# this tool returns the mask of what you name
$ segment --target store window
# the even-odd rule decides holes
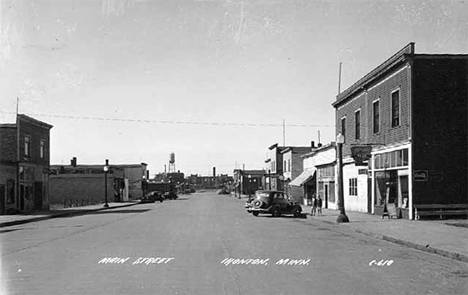
[[[13,179],[8,179],[7,182],[7,202],[8,204],[12,204],[15,203],[15,180]]]

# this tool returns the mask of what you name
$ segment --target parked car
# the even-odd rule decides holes
[[[163,197],[165,198],[163,199],[167,199],[174,200],[178,198],[178,197],[176,193],[172,191],[164,193]]]
[[[143,197],[140,200],[141,203],[153,203],[157,201],[163,202],[164,201],[164,197],[159,192],[155,191],[154,191],[147,194]]]
[[[302,213],[302,207],[297,203],[292,201],[289,196],[285,193],[280,191],[258,190],[255,195],[255,199],[251,201],[247,209],[248,212],[253,214],[254,216],[258,216],[260,213],[265,214],[272,214],[275,218],[285,214],[292,214],[296,217],[301,217]]]

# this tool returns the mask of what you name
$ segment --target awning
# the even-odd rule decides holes
[[[299,176],[289,183],[289,185],[294,186],[301,186],[306,182],[310,180],[314,176],[316,169],[310,169],[302,172]]]

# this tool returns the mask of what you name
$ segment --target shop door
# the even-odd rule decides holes
[[[325,184],[324,189],[324,196],[325,194],[324,199],[324,208],[328,208],[329,191],[329,184]]]
[[[5,212],[5,202],[6,204],[5,196],[6,198],[5,191],[5,186],[6,185],[2,184],[0,186],[0,215],[3,215]]]
[[[34,185],[34,209],[38,209],[38,210],[42,209],[43,201],[43,195],[42,186],[43,188],[42,182],[35,182]]]

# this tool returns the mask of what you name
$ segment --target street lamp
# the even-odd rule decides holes
[[[109,207],[107,196],[107,175],[109,168],[109,161],[107,158],[105,161],[105,166],[103,168],[105,175],[105,202],[104,207],[107,208]]]
[[[338,208],[340,212],[339,217],[338,215],[337,222],[340,223],[345,223],[349,222],[349,220],[345,212],[344,200],[343,169],[342,149],[345,141],[345,137],[340,133],[337,137],[336,140],[338,148]]]

